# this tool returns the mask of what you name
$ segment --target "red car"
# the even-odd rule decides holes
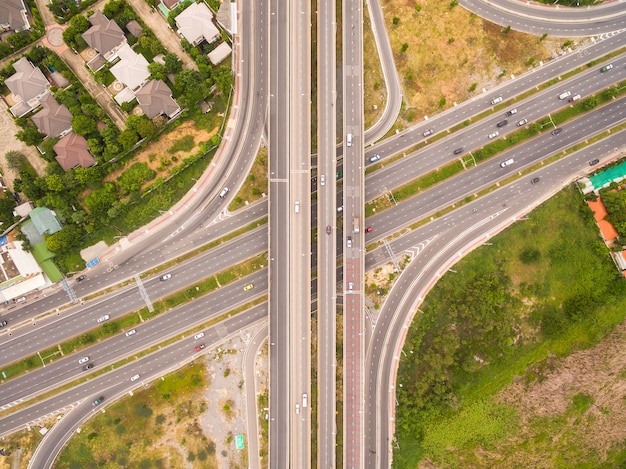
[[[372,232],[373,228],[374,227],[369,226],[371,227],[367,227],[365,230],[366,233],[368,233]]]
[[[205,348],[205,344],[199,344],[201,345],[196,346],[194,350],[196,351],[194,352],[198,352],[204,349]]]
[[[330,235],[331,233],[331,229],[332,231],[331,225],[327,225],[326,229],[326,233]]]

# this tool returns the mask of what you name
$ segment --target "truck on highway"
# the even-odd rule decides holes
[[[359,233],[360,229],[360,220],[358,217],[354,217],[353,222],[353,229],[354,233]]]

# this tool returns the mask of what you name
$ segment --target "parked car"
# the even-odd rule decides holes
[[[94,406],[94,407],[102,403],[104,400],[105,399],[104,396],[101,396],[92,402],[92,406]]]
[[[84,357],[80,359],[79,359],[78,363],[81,364],[85,363],[89,361],[89,357]]]
[[[110,315],[107,314],[97,319],[97,322],[100,323],[104,322],[110,319]]]
[[[15,299],[14,298],[14,302],[17,303],[25,302],[27,297],[23,296]]]
[[[166,281],[170,279],[171,279],[172,275],[171,273],[168,273],[160,277],[161,282],[162,281]]]
[[[195,352],[198,352],[202,350],[206,347],[205,344],[201,344],[197,346],[194,349]]]
[[[136,334],[136,329],[131,329],[133,330],[130,330],[125,333],[126,337],[129,337],[135,334]]]
[[[374,227],[369,226],[371,227],[367,227],[365,230],[365,233],[369,233],[372,232],[373,228]]]
[[[495,138],[499,136],[499,132],[497,131],[494,132],[488,135],[488,138],[491,139]]]
[[[521,126],[525,125],[528,121],[527,119],[523,119],[517,122],[517,126]]]
[[[370,157],[369,161],[372,163],[377,161],[380,160],[381,156],[378,154],[375,155],[371,157]]]
[[[589,166],[593,166],[599,163],[601,161],[598,159],[594,159],[588,162]]]
[[[202,332],[199,333],[195,335],[194,334],[194,339],[196,340],[200,339],[204,337],[204,333]]]
[[[423,134],[424,137],[427,137],[433,134],[434,133],[433,129],[430,129],[426,130]]]

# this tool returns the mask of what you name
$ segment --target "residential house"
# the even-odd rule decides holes
[[[26,6],[23,0],[0,0],[0,29],[3,31],[10,31],[17,32],[30,29],[30,24],[28,19]]]
[[[38,106],[41,98],[48,93],[50,84],[40,69],[34,65],[24,57],[13,63],[16,73],[4,81],[6,85],[12,93],[14,103],[11,108],[11,112],[15,117],[20,117],[34,109]]]
[[[28,214],[35,228],[40,235],[56,233],[62,229],[62,225],[55,212],[45,207],[36,207]]]
[[[179,34],[193,45],[197,45],[205,41],[209,43],[213,42],[221,37],[219,31],[213,22],[213,15],[211,11],[205,3],[193,3],[179,14],[175,19]]]
[[[165,115],[169,118],[171,118],[180,112],[180,108],[172,96],[170,88],[161,80],[152,80],[135,93],[138,103],[146,116],[151,119],[160,115]]]
[[[59,104],[54,98],[52,94],[48,94],[40,100],[42,109],[34,115],[31,118],[40,132],[48,137],[56,137],[63,136],[72,130],[72,115],[68,109],[63,105]]]
[[[120,61],[111,67],[110,70],[117,80],[133,91],[145,84],[150,76],[148,69],[149,62],[141,55],[132,50],[127,43],[117,51]]]
[[[139,38],[143,36],[143,29],[139,22],[135,20],[131,20],[131,21],[127,23],[125,27],[126,27],[127,31],[134,36],[134,37]]]
[[[63,137],[53,148],[56,154],[56,159],[61,166],[65,171],[79,166],[84,168],[94,166],[96,162],[92,155],[89,153],[87,141],[84,137],[76,135],[73,131]]]
[[[96,56],[89,63],[90,68],[96,70],[100,68],[104,63],[103,59],[110,63],[118,57],[118,52],[127,42],[126,38],[122,30],[115,21],[108,19],[101,11],[97,11],[88,18],[92,25],[82,36],[89,46],[98,52],[101,57]],[[92,62],[97,63],[95,66]]]

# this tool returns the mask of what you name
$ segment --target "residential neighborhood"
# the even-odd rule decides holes
[[[58,281],[69,271],[81,270],[89,259],[80,259],[80,249],[98,241],[114,219],[141,201],[141,191],[147,187],[147,172],[134,193],[110,197],[122,189],[113,181],[104,183],[108,173],[133,162],[133,153],[170,130],[171,122],[215,107],[209,102],[217,97],[221,103],[229,95],[232,78],[227,60],[232,51],[228,32],[216,19],[217,12],[203,2],[161,2],[156,13],[141,5],[137,11],[124,1],[110,0],[71,14],[75,7],[59,8],[60,3],[51,4],[50,10],[61,25],[63,47],[59,47],[58,26],[50,25],[55,35],[26,49],[0,72],[3,99],[20,130],[16,137],[36,149],[46,168],[46,175],[33,170],[40,164],[18,154],[10,156],[16,167],[15,185],[5,197],[22,201],[21,209],[2,223],[12,228],[3,233],[7,255],[22,251],[21,258],[32,258],[31,267],[43,262],[37,281],[30,280],[33,269],[17,269],[15,276],[0,284],[0,296],[8,301]],[[0,22],[3,38],[31,29],[32,19],[28,5],[21,0],[1,0],[0,5]],[[41,230],[41,212],[52,215],[45,220],[57,222]],[[49,238],[60,232],[61,245]],[[185,163],[192,166],[203,153]],[[47,250],[46,239],[55,250]],[[49,265],[60,264],[51,270]]]

